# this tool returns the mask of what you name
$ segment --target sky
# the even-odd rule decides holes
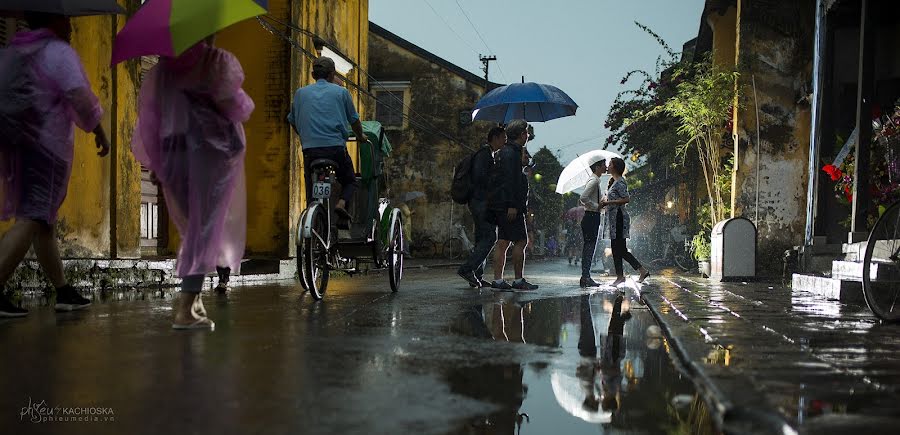
[[[680,51],[683,43],[697,36],[704,0],[369,0],[369,20],[409,41],[479,76],[483,76],[478,54],[493,54],[499,59],[490,66],[490,80],[501,84],[524,81],[551,84],[565,91],[579,106],[576,116],[535,124],[536,139],[527,146],[533,152],[544,145],[555,152],[559,147],[563,165],[584,151],[601,148],[609,132],[603,126],[609,108],[617,93],[627,88],[619,83],[626,72],[636,69],[654,71],[657,57],[665,52],[656,41],[633,24],[638,21],[654,30],[676,51]]]

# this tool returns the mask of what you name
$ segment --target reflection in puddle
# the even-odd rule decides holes
[[[669,359],[667,344],[649,312],[644,309],[631,309],[629,299],[613,293],[598,293],[574,298],[563,298],[528,301],[513,298],[474,306],[456,321],[452,329],[456,333],[490,340],[556,347],[561,351],[547,366],[512,364],[499,364],[455,369],[446,375],[452,392],[495,404],[497,408],[467,425],[458,432],[471,433],[571,434],[629,430],[654,433],[667,432],[699,433],[711,428],[708,415],[696,410],[702,407],[702,401],[687,399],[695,397],[692,385],[675,370]],[[690,420],[705,417],[699,424]]]

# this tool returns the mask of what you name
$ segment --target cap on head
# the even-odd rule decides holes
[[[313,62],[312,73],[314,79],[327,79],[328,76],[336,71],[335,65],[334,61],[330,58],[324,56],[320,56]]]

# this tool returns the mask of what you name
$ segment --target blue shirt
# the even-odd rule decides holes
[[[300,137],[302,149],[342,146],[346,146],[346,141],[350,134],[350,125],[360,120],[350,95],[347,89],[319,78],[316,83],[301,88],[296,91],[292,105],[291,111],[288,115],[288,121]]]

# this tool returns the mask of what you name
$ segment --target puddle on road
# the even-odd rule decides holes
[[[561,351],[549,364],[514,364],[459,368],[450,372],[446,377],[452,392],[495,404],[499,408],[467,423],[457,433],[588,434],[634,431],[645,433],[713,433],[713,426],[703,403],[695,394],[692,384],[675,369],[668,354],[668,345],[650,313],[633,300],[608,293],[596,293],[579,297],[528,301],[514,296],[500,296],[492,303],[473,306],[457,319],[452,328],[455,333],[490,340],[532,344],[557,348]]]

